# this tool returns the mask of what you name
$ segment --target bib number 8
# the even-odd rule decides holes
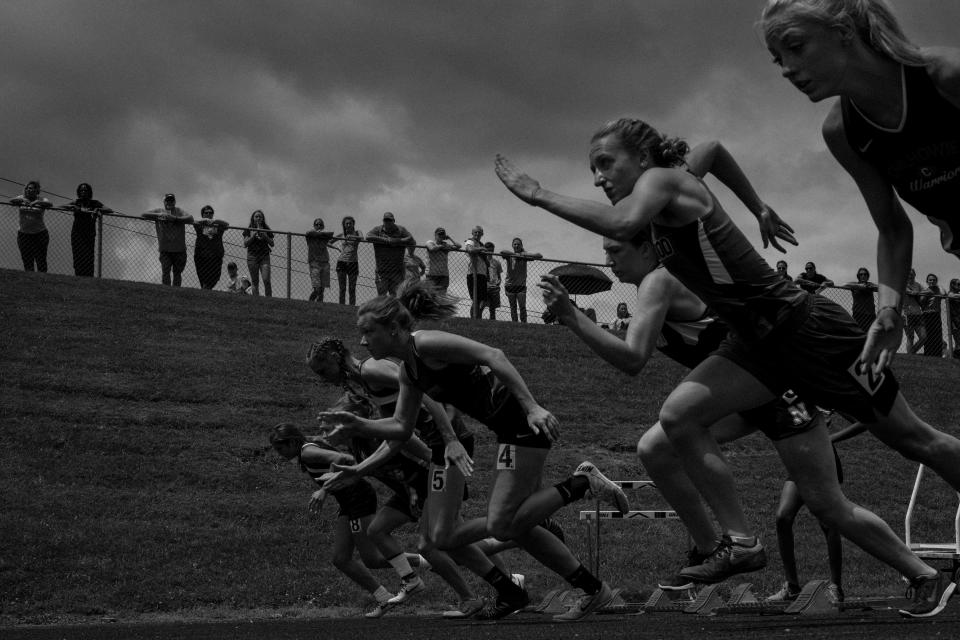
[[[349,523],[350,532],[356,534],[361,532],[362,528],[360,519],[350,519]]]

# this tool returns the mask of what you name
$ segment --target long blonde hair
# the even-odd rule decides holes
[[[807,21],[831,29],[848,28],[878,53],[906,66],[924,66],[927,61],[920,49],[907,38],[892,11],[883,0],[767,0],[758,24],[766,41],[778,38],[786,28],[799,21]]]

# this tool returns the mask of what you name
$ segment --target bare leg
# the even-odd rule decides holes
[[[796,485],[792,480],[787,480],[783,486],[776,518],[776,525],[778,544],[783,565],[785,578],[789,585],[799,590],[799,580],[795,552],[795,543],[793,531],[795,519],[803,505],[803,501]]]
[[[335,535],[331,560],[333,565],[345,575],[369,593],[373,593],[381,586],[379,581],[373,576],[368,567],[354,559],[353,555],[354,547],[354,539],[350,530],[349,519],[345,516],[339,516],[335,525]]]

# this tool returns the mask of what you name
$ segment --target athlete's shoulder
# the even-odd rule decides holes
[[[932,47],[924,49],[923,53],[927,60],[926,69],[928,76],[941,94],[960,109],[960,49],[951,47]]]
[[[833,140],[842,139],[845,143],[845,129],[841,99],[835,100],[823,122],[822,127],[822,133],[825,141],[829,144]]]

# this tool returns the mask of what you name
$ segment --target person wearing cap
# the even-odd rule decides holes
[[[403,227],[396,224],[394,214],[388,211],[384,213],[382,224],[371,229],[367,234],[367,239],[373,243],[376,268],[376,283],[378,295],[390,294],[395,295],[398,287],[404,280],[404,265],[405,247],[409,245],[415,245],[415,241],[411,234]]]
[[[180,287],[182,283],[182,273],[185,267],[187,258],[185,239],[185,225],[194,223],[194,218],[177,206],[175,194],[169,193],[164,196],[162,208],[154,209],[142,214],[143,218],[155,221],[158,240],[159,258],[162,269],[162,284]]]
[[[488,262],[488,255],[482,241],[482,237],[484,232],[481,226],[477,225],[471,230],[471,237],[464,242],[463,247],[470,257],[467,276],[467,286],[471,300],[470,317],[478,319],[482,317],[482,312],[487,296]]]
[[[442,293],[446,293],[449,286],[449,276],[448,255],[451,250],[460,249],[461,245],[448,236],[443,227],[438,227],[435,231],[434,238],[426,242],[426,247],[428,254],[428,264],[426,274],[426,279],[431,282],[436,290]]]
[[[201,219],[195,222],[196,239],[194,247],[194,259],[197,275],[202,289],[213,290],[220,280],[225,252],[222,238],[229,225],[225,220],[214,219],[214,210],[212,206],[206,204],[201,210]]]

